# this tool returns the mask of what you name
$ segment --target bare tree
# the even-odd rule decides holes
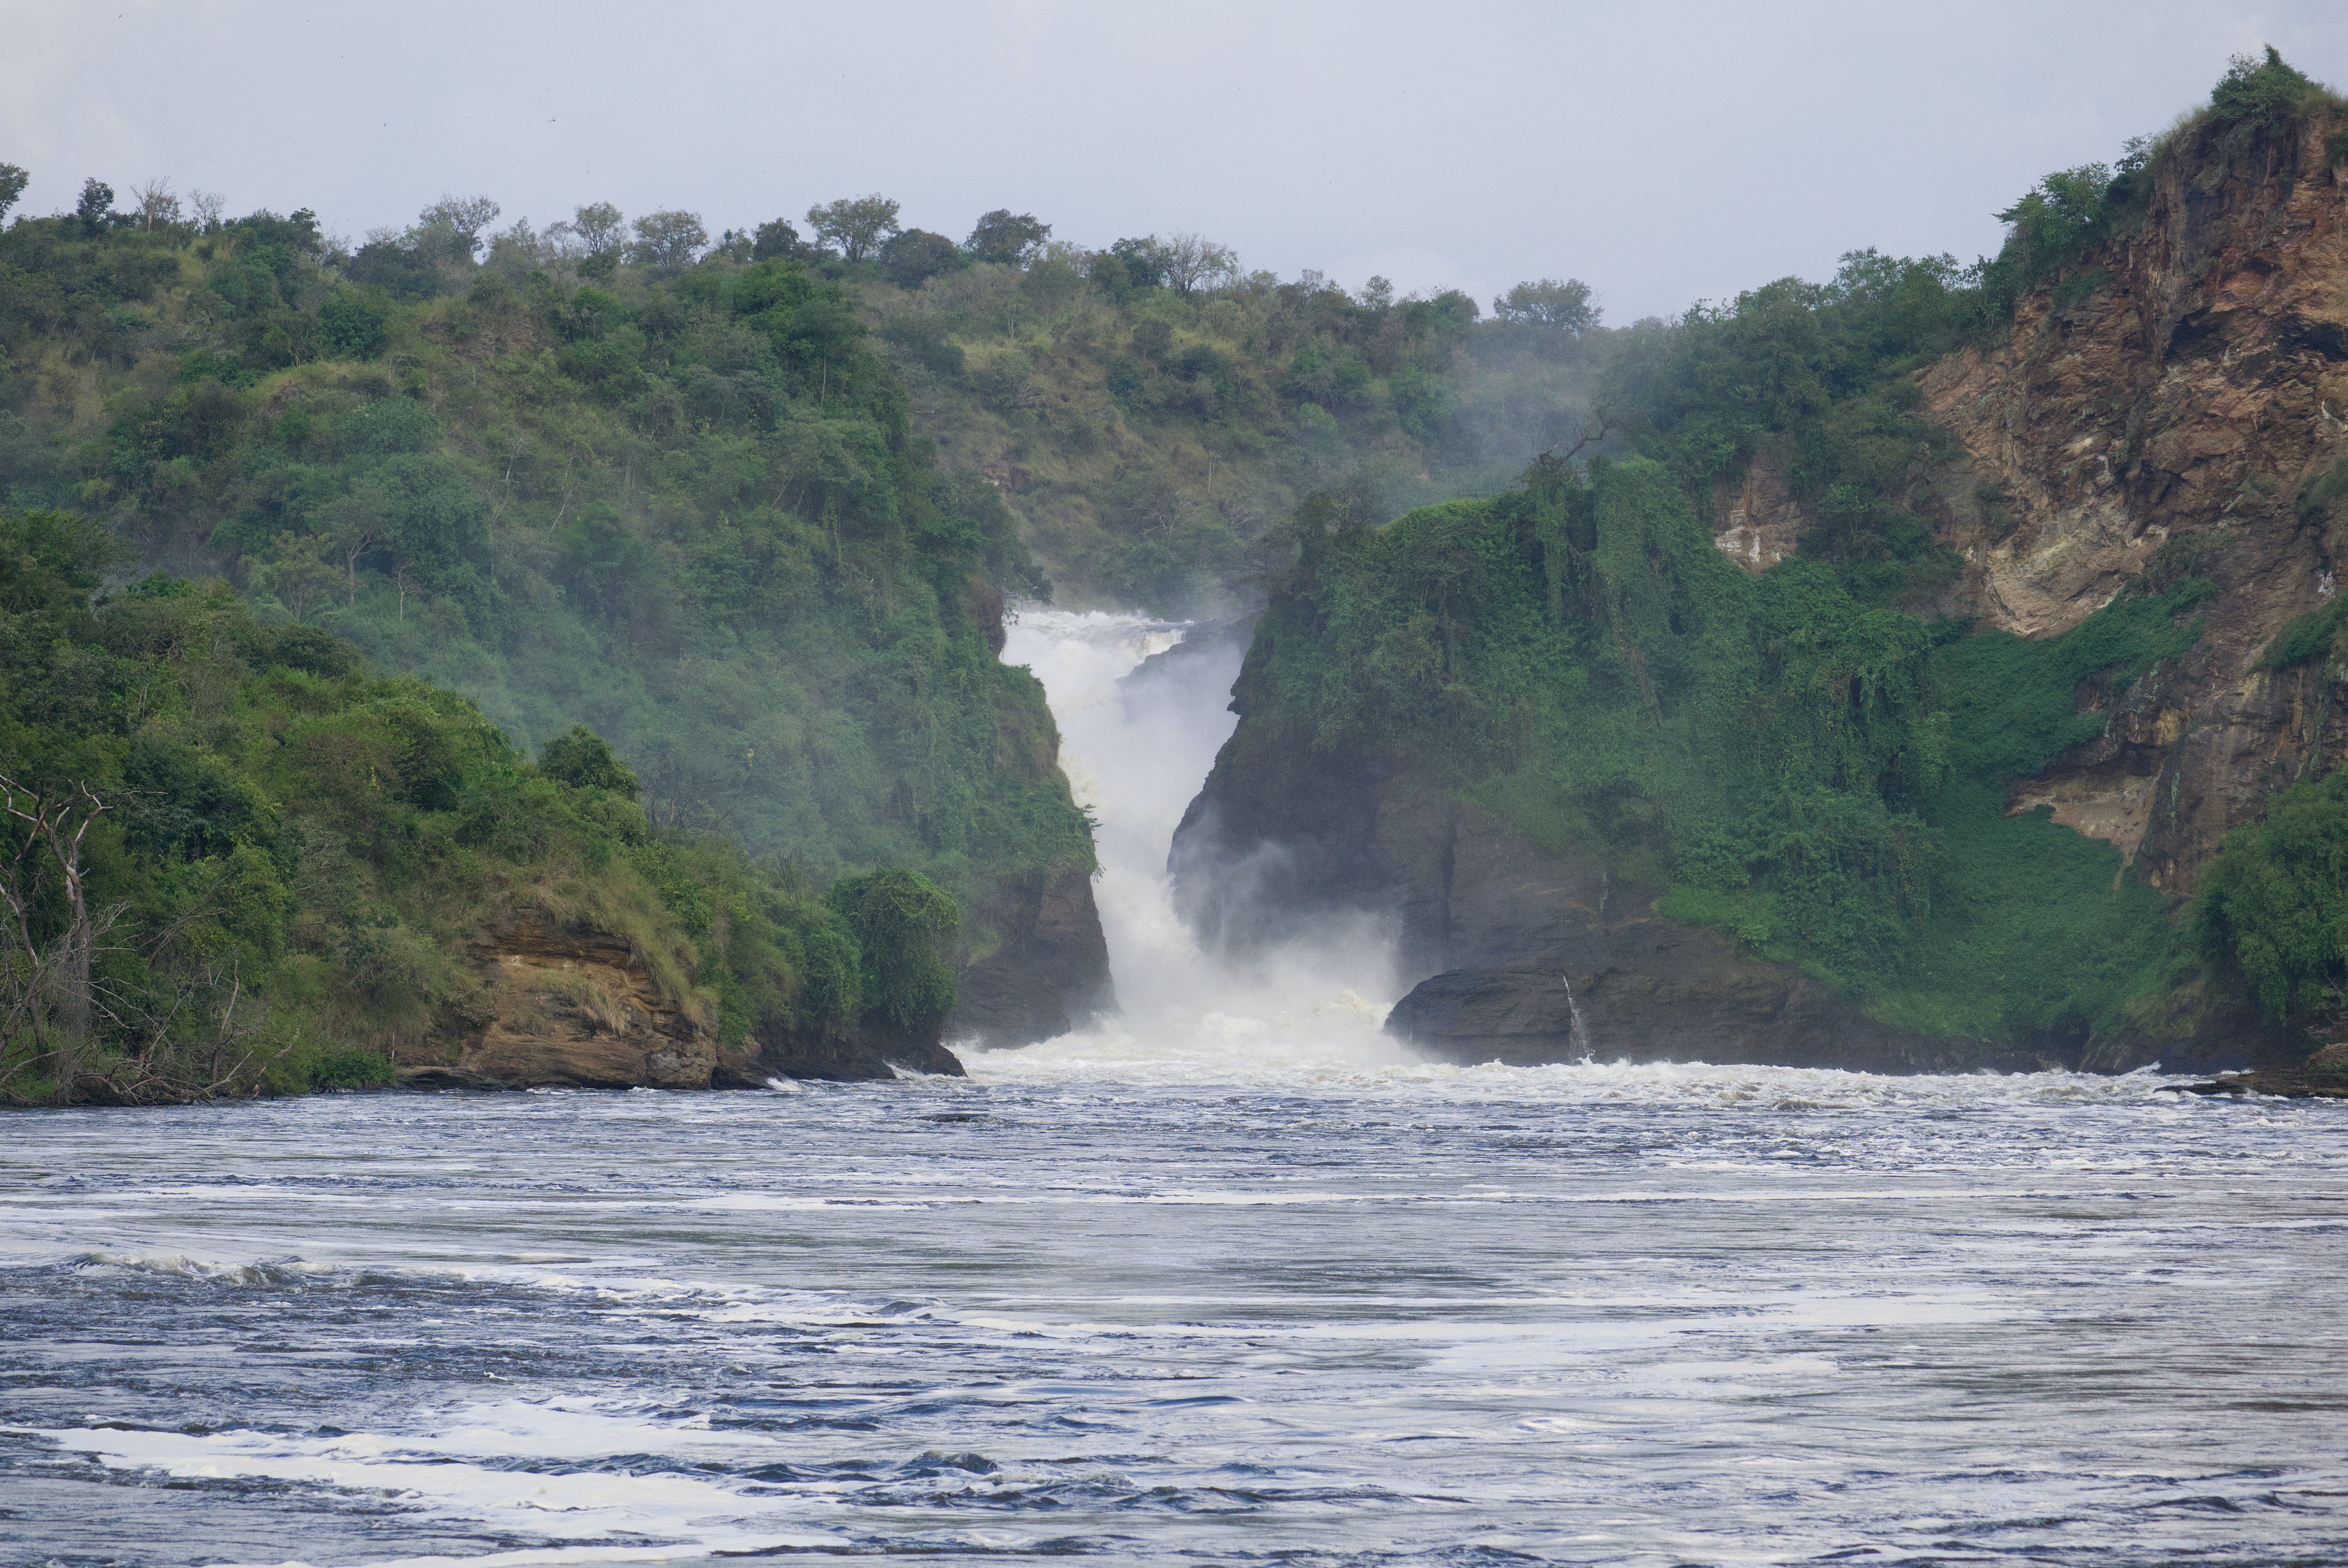
[[[1186,296],[1202,288],[1218,287],[1238,275],[1239,261],[1233,251],[1193,233],[1178,233],[1159,243],[1158,252],[1169,284]]]
[[[172,192],[169,177],[162,177],[133,189],[132,193],[140,216],[140,227],[149,231],[178,224],[182,219],[181,202],[177,195]]]
[[[6,967],[15,981],[0,1027],[0,1040],[13,1040],[21,1027],[31,1030],[35,1061],[46,1063],[61,1094],[70,1091],[76,1071],[76,1053],[90,1027],[92,966],[100,924],[111,924],[113,911],[96,918],[89,908],[81,853],[87,834],[108,806],[82,782],[56,794],[35,791],[0,774],[0,807],[24,825],[24,836],[0,880],[0,899],[6,903],[15,945]],[[36,936],[36,912],[54,874],[60,878],[69,917],[67,930],[45,945]],[[46,1003],[55,997],[57,1028],[51,1030]]]
[[[226,198],[220,193],[198,188],[191,188],[188,198],[188,203],[194,222],[206,231],[217,229],[221,223]]]
[[[1591,409],[1591,420],[1582,427],[1573,446],[1560,455],[1557,448],[1564,445],[1562,438],[1540,456],[1536,464],[1549,464],[1562,466],[1570,465],[1586,447],[1603,443],[1613,432],[1612,415],[1605,405],[1600,405]]]

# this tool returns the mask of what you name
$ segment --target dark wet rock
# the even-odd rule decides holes
[[[2040,1052],[1902,1034],[1860,1016],[1798,971],[1737,959],[1712,940],[1665,927],[1653,960],[1636,968],[1581,968],[1569,999],[1565,975],[1558,971],[1452,969],[1423,980],[1393,1010],[1385,1028],[1423,1054],[1467,1065],[1495,1061],[1525,1066],[1591,1059],[1787,1065],[1897,1073],[2037,1070],[2066,1064]]]
[[[1176,645],[1145,659],[1120,682],[1128,686],[1165,680],[1188,680],[1210,661],[1227,663],[1233,675],[1246,652],[1261,611],[1252,611],[1229,619],[1191,624]]]
[[[394,1086],[400,1090],[424,1091],[489,1091],[508,1090],[518,1086],[503,1081],[457,1067],[441,1065],[419,1065],[396,1068]]]
[[[2298,1063],[2267,1065],[2246,1071],[2221,1074],[2208,1081],[2171,1086],[2176,1091],[2204,1095],[2257,1095],[2286,1098],[2348,1101],[2348,1043],[2327,1045]]]
[[[980,907],[965,911],[965,933],[983,927],[1000,933],[1000,943],[962,969],[955,1005],[944,1026],[945,1038],[981,1046],[1020,1046],[1063,1034],[1115,1006],[1107,951],[1087,870],[1072,867],[1004,884]]]
[[[901,1071],[963,1076],[961,1061],[941,1042],[936,1031],[917,1035],[869,1025],[848,1033],[810,1037],[786,1030],[764,1030],[748,1044],[724,1050],[710,1085],[716,1088],[757,1088],[777,1078],[840,1081],[876,1081],[895,1079]]]

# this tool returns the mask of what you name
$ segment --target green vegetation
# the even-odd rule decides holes
[[[2339,97],[2285,63],[2271,45],[2260,58],[2244,55],[2231,59],[2227,72],[2213,88],[2204,118],[2228,138],[2227,152],[2239,151],[2253,138],[2284,134],[2312,113],[2338,110],[2348,107]]]
[[[654,212],[633,222],[600,203],[546,231],[491,229],[496,204],[476,198],[436,202],[409,231],[338,251],[306,212],[194,221],[164,192],[123,213],[96,189],[75,217],[20,220],[0,235],[0,500],[96,517],[149,563],[194,578],[221,573],[246,597],[256,623],[312,628],[355,643],[373,665],[464,692],[499,730],[530,746],[590,724],[642,779],[644,808],[660,827],[721,832],[761,864],[780,858],[810,885],[891,865],[922,872],[959,901],[961,958],[990,951],[1004,889],[1054,869],[1091,866],[1090,833],[1053,765],[1056,738],[1039,686],[994,656],[1002,593],[1042,589],[994,488],[978,476],[942,474],[908,422],[906,398],[841,289],[815,275],[788,223],[709,243],[695,214]]]
[[[2292,1012],[2336,1017],[2348,1009],[2348,771],[2336,767],[2322,777],[2302,780],[2271,796],[2261,819],[2234,830],[2196,897],[2193,924],[2204,955],[2217,967],[2240,977],[2264,1012],[2278,1022]]]
[[[260,621],[229,586],[153,575],[122,590],[97,592],[119,548],[98,525],[65,514],[0,514],[0,851],[8,928],[0,954],[0,1099],[148,1099],[366,1086],[389,1081],[389,1050],[448,1030],[481,988],[466,947],[514,910],[624,938],[664,1001],[736,1042],[765,1030],[822,1038],[872,1020],[917,1029],[934,1025],[953,994],[938,943],[953,930],[953,901],[919,874],[900,868],[841,881],[827,901],[785,868],[754,866],[726,842],[649,827],[633,775],[583,726],[550,740],[534,766],[469,700],[409,677],[370,676],[356,649],[311,625]],[[875,884],[885,890],[889,917],[873,914]]]
[[[2074,703],[2082,681],[2125,684],[2192,645],[2205,580],[2142,587],[2064,637],[2035,642],[1934,625],[1854,597],[1827,564],[1796,560],[1750,578],[1719,555],[1670,471],[1658,462],[1598,460],[1585,476],[1547,465],[1508,497],[1428,508],[1375,530],[1322,515],[1303,531],[1299,566],[1272,599],[1243,692],[1251,715],[1347,758],[1400,760],[1426,779],[1498,813],[1551,848],[1599,856],[1628,884],[1665,888],[1664,913],[1728,929],[1765,957],[1800,964],[1889,1022],[1922,1032],[2007,1040],[2084,1037],[2155,984],[2168,939],[2162,897],[2120,872],[2117,851],[2032,815],[2005,816],[2008,786],[2103,724]]]
[[[1798,543],[1803,556],[1833,564],[1848,589],[1873,602],[1937,587],[1952,578],[1956,563],[1910,507],[1916,473],[1948,450],[1947,439],[1921,416],[1920,392],[1909,374],[1958,345],[1980,326],[1983,304],[1976,271],[1961,270],[1951,258],[1900,259],[1867,251],[1847,254],[1833,282],[1819,285],[1788,278],[1746,293],[1727,306],[1693,308],[1676,326],[1636,329],[1606,368],[1600,395],[1640,453],[1662,464],[1707,516],[1715,486],[1735,482],[1756,458],[1768,457],[1812,521]]]
[[[928,234],[918,251],[891,251],[918,231],[883,242],[875,263],[819,262],[855,292],[929,433],[954,466],[987,471],[1011,496],[1031,548],[1066,598],[1190,613],[1253,602],[1284,551],[1283,523],[1308,494],[1330,493],[1372,521],[1437,498],[1502,489],[1534,456],[1583,428],[1591,381],[1607,339],[1586,284],[1550,280],[1519,286],[1483,321],[1475,302],[1456,292],[1398,301],[1382,279],[1353,296],[1313,273],[1293,283],[1241,271],[1228,250],[1189,235],[1121,240],[1098,253],[1048,241],[1050,229],[1029,215],[996,211],[960,247]]]
[[[2199,950],[2175,944],[2167,899],[2123,870],[2117,850],[2055,825],[2044,809],[2008,816],[2012,785],[2104,732],[2106,706],[2199,640],[2209,535],[2172,538],[2129,590],[2066,634],[2034,642],[1912,614],[1952,580],[1958,564],[1917,511],[1953,449],[1922,415],[1914,372],[2010,323],[2018,300],[2042,286],[2065,309],[2106,286],[2098,248],[2142,219],[2157,176],[2187,138],[2211,169],[2344,107],[2272,55],[2235,61],[2207,108],[2118,162],[2053,174],[2012,208],[2001,255],[1972,266],[1855,251],[1824,285],[1789,279],[1618,335],[1599,379],[1598,404],[1634,461],[1539,462],[1512,494],[1419,510],[1380,530],[1322,498],[1299,511],[1297,563],[1273,594],[1242,691],[1251,718],[1367,767],[1390,765],[1499,814],[1550,847],[1597,856],[1630,884],[1663,889],[1663,913],[1726,930],[1760,956],[1800,965],[1886,1022],[1923,1034],[2074,1042],[2152,1018],[2204,960],[2238,969],[2271,1010],[2341,1003],[2348,957],[2333,899],[2348,785],[2301,784],[2230,843],[2197,917]],[[1707,527],[1720,492],[1763,462],[1783,480],[1807,519],[1797,559],[1749,578],[1714,549]],[[2348,612],[2338,600],[2284,629],[2265,657],[2276,670],[2331,654]],[[2348,464],[2310,483],[2297,505],[2312,525],[2348,499]],[[2006,498],[1987,486],[1974,498],[1994,529]]]

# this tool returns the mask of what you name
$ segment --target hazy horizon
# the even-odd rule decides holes
[[[1285,277],[1313,268],[1352,289],[1382,273],[1402,292],[1462,287],[1482,301],[1524,277],[1577,275],[1593,284],[1612,323],[1669,313],[1792,272],[1820,277],[1850,248],[1974,257],[2000,241],[1994,213],[2049,169],[2103,159],[2201,101],[2230,56],[2271,42],[2318,79],[2348,82],[2348,33],[2335,6],[2313,5],[1981,5],[1960,16],[1813,3],[1759,16],[1741,7],[1686,5],[1636,13],[1488,3],[1420,14],[1376,7],[1194,8],[1179,27],[1051,0],[848,12],[763,9],[698,0],[651,17],[604,5],[496,13],[434,2],[407,8],[396,33],[370,18],[249,2],[71,12],[4,0],[13,46],[0,71],[0,157],[33,171],[22,212],[69,209],[85,176],[128,189],[157,176],[224,194],[230,212],[307,207],[345,238],[405,222],[443,192],[482,193],[541,226],[587,201],[700,211],[713,233],[877,190],[901,201],[904,223],[961,237],[985,209],[1033,210],[1064,239],[1099,248],[1124,235],[1197,231]]]

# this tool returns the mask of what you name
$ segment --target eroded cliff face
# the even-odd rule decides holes
[[[1737,483],[1716,485],[1714,497],[1714,539],[1715,547],[1746,571],[1757,575],[1797,552],[1799,533],[1807,520],[1785,477],[1770,456],[1756,456]]]
[[[518,911],[474,941],[468,954],[479,987],[449,1010],[428,1040],[395,1051],[401,1082],[419,1086],[455,1085],[707,1088],[720,1061],[716,1039],[702,1010],[666,997],[624,940],[601,932],[567,930],[536,911]]]
[[[955,1006],[945,1025],[946,1038],[983,1047],[1021,1046],[1064,1034],[1114,1005],[1107,951],[1088,870],[1070,867],[1000,886],[989,905],[966,914],[997,934],[996,944],[961,970]]]
[[[697,997],[675,997],[624,939],[601,931],[567,928],[536,910],[519,910],[478,937],[468,951],[477,986],[450,1008],[427,1039],[393,1051],[399,1083],[407,1088],[516,1088],[537,1087],[697,1089],[757,1087],[776,1077],[858,1080],[892,1078],[895,1068],[960,1075],[960,1063],[935,1040],[874,1036],[869,1030],[815,1040],[773,1032],[734,1046],[720,1046],[706,1007]]]
[[[2058,821],[2116,844],[2162,889],[2188,894],[2224,833],[2256,814],[2267,794],[2338,759],[2348,735],[2322,664],[2270,673],[2257,664],[2277,630],[2333,595],[2348,522],[2302,519],[2293,503],[2304,485],[2348,451],[2348,170],[2328,166],[2320,123],[2230,155],[2205,130],[2164,163],[2145,225],[2092,260],[2109,282],[2065,309],[2048,289],[2024,301],[2012,333],[1993,350],[1953,355],[1920,376],[1930,416],[1959,442],[1963,459],[1935,477],[1919,507],[1966,559],[1962,608],[2024,638],[2050,637],[2077,625],[2142,572],[2204,576],[2218,585],[2200,644],[2126,692],[2081,691],[2079,706],[2110,712],[2106,734],[2015,787],[2015,809],[2051,805]]]

